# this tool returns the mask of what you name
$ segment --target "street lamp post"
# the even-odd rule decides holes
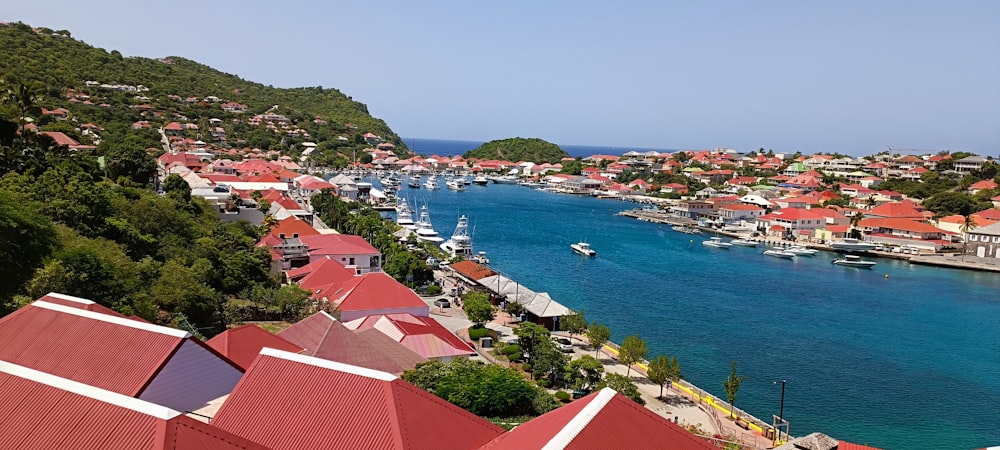
[[[780,381],[781,387],[781,397],[779,409],[778,424],[783,427],[787,427],[783,418],[783,409],[785,393],[786,380],[783,380],[778,381],[774,381],[773,384],[777,385]],[[776,440],[780,440],[780,437],[777,432],[774,437]],[[787,428],[784,432],[787,433]]]

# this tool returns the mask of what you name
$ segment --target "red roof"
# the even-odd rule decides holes
[[[482,448],[558,448],[563,449],[636,448],[667,448],[677,450],[700,450],[716,448],[706,441],[609,388],[604,389],[531,420],[492,440]]]
[[[467,260],[462,260],[464,261],[457,262],[450,265],[451,269],[463,276],[471,280],[477,280],[491,276],[496,275],[496,273],[487,267],[473,261]]]
[[[90,300],[81,298],[58,293],[49,293],[37,300],[72,307],[104,314],[121,317],[125,316],[111,309]]]
[[[213,424],[220,428],[262,443],[275,449],[364,448],[402,449],[407,448],[476,448],[504,433],[502,429],[452,404],[387,373],[271,349],[264,349],[213,419]]]
[[[184,415],[180,412],[158,405],[0,360],[0,398],[6,399],[0,412],[0,447],[7,449],[139,449],[162,450],[185,449],[267,449],[264,446]]]
[[[302,354],[395,374],[399,374],[406,370],[412,369],[418,364],[428,360],[377,330],[353,332],[331,316],[322,311],[298,322],[287,329],[280,332],[279,336],[305,349]]]
[[[287,238],[297,237],[301,238],[307,236],[313,236],[321,234],[317,230],[305,221],[294,216],[289,217],[279,221],[273,226],[268,234],[273,236],[280,237],[283,235]]]
[[[328,256],[316,260],[300,268],[288,271],[287,275],[290,280],[295,280],[299,278],[298,283],[300,287],[311,292],[312,297],[318,299],[328,297],[345,282],[355,277],[356,271],[348,269],[339,262]]]
[[[334,302],[342,312],[353,311],[381,311],[408,308],[421,308],[429,310],[427,304],[411,290],[388,275],[382,272],[370,272],[361,276],[357,276],[346,282],[328,298]]]
[[[373,315],[351,321],[344,324],[348,329],[361,330],[375,329],[424,357],[429,359],[440,358],[448,358],[457,356],[473,355],[477,352],[465,342],[453,333],[445,328],[433,318],[415,316],[411,314],[389,314],[385,315]]]
[[[332,256],[347,255],[380,255],[380,252],[363,238],[355,235],[335,234],[322,234],[320,235],[307,235],[303,237],[300,234],[301,241],[309,247],[309,253],[311,258],[315,258],[328,255]]]
[[[922,219],[924,216],[918,211],[906,202],[897,202],[895,203],[885,203],[876,207],[865,214],[871,216],[894,218],[917,218]]]
[[[883,228],[907,231],[918,233],[930,233],[953,234],[923,222],[919,222],[908,218],[867,218],[860,221],[858,225],[861,227],[874,228]]]
[[[229,329],[207,341],[206,344],[235,363],[244,370],[248,368],[263,347],[268,347],[293,352],[300,352],[304,349],[288,341],[253,324],[248,324],[235,328]]]

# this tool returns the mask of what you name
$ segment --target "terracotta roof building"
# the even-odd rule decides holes
[[[325,298],[331,302],[340,310],[341,318],[345,322],[371,315],[380,314],[386,314],[407,313],[423,317],[429,316],[429,305],[411,290],[388,275],[382,272],[372,272],[350,279]]]
[[[70,306],[39,300],[21,308],[0,320],[0,359],[37,370],[182,411],[194,410],[231,391],[243,373],[239,367],[184,331]]]
[[[267,449],[264,446],[184,415],[178,411],[145,401],[4,361],[0,361],[0,410],[0,447],[11,450],[24,449],[138,449],[161,450],[186,449]]]
[[[213,419],[213,424],[222,429],[261,443],[275,449],[364,448],[400,449],[409,448],[444,449],[470,449],[477,448],[503,433],[502,429],[450,403],[387,373],[273,349],[264,349]]]

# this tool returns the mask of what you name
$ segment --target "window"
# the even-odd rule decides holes
[[[993,242],[996,243],[1000,243],[1000,236],[994,236],[993,238]]]
[[[969,238],[970,241],[974,242],[978,240],[978,236],[973,234],[974,235],[970,235]]]

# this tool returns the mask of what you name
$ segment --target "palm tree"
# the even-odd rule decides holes
[[[864,215],[860,211],[856,211],[851,217],[850,223],[851,225],[851,229],[850,233],[851,237],[859,239],[861,238],[861,233],[858,227],[860,221],[864,219]]]
[[[869,210],[874,208],[877,204],[876,199],[875,201],[874,195],[870,195],[865,201],[865,205]]]
[[[0,102],[14,106],[17,110],[19,114],[19,131],[23,142],[25,124],[28,114],[36,110],[42,87],[38,82],[27,84],[13,82],[9,83],[5,80],[0,79],[0,85],[2,85],[2,90],[0,90]]]
[[[974,218],[970,215],[965,215],[962,223],[960,226],[960,230],[963,234],[963,246],[962,259],[964,262],[964,257],[967,251],[968,233],[976,228],[977,224]]]

